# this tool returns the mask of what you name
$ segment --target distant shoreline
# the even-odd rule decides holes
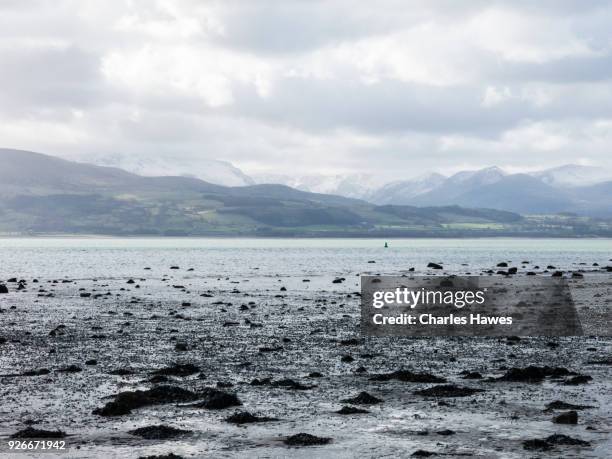
[[[348,239],[394,240],[411,239],[434,239],[447,240],[451,239],[470,240],[497,239],[535,239],[576,240],[612,240],[612,236],[586,235],[571,236],[567,235],[548,235],[544,234],[538,235],[533,234],[515,235],[504,234],[496,235],[411,235],[402,236],[398,235],[389,236],[379,235],[366,236],[361,234],[357,235],[301,235],[297,236],[279,235],[170,235],[118,235],[96,234],[39,234],[35,235],[27,234],[0,234],[0,239],[126,239],[164,239],[168,240],[177,239],[237,239],[260,239],[265,240],[284,239],[305,240],[322,239],[337,240]]]

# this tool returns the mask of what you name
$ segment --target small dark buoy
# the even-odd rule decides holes
[[[388,248],[388,244],[389,243],[385,242],[384,247],[387,248]]]

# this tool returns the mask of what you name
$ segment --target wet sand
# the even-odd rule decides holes
[[[105,279],[63,279],[59,265],[57,279],[23,277],[24,283],[8,282],[9,294],[0,294],[0,338],[0,384],[3,402],[0,408],[0,437],[5,443],[11,435],[28,427],[64,432],[71,449],[60,457],[142,457],[172,453],[184,457],[424,457],[430,452],[449,457],[609,457],[612,451],[612,337],[545,338],[361,338],[357,272],[336,284],[335,276],[211,279],[185,267],[155,266],[129,277]],[[584,273],[578,292],[600,292],[575,301],[594,314],[611,307],[610,273],[595,268]],[[102,409],[121,392],[136,393],[137,402],[125,414],[105,415]],[[557,424],[553,418],[576,410],[577,424]],[[519,371],[531,365],[558,369],[533,375]],[[584,407],[545,410],[554,400]],[[170,396],[158,387],[182,388],[181,396]],[[137,429],[161,425],[184,431],[178,433],[170,429]],[[587,443],[576,446],[556,433]],[[226,403],[228,394],[235,395],[241,404]],[[293,437],[302,432],[316,437]],[[26,452],[15,457],[38,457]],[[437,386],[458,386],[445,391]]]

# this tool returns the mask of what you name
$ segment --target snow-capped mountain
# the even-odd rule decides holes
[[[159,156],[149,159],[144,159],[140,156],[133,156],[125,154],[116,154],[112,155],[105,155],[99,159],[95,157],[88,158],[92,163],[107,166],[117,167],[139,175],[150,176],[165,176],[172,175],[198,178],[210,183],[227,186],[243,186],[256,184],[254,180],[229,162],[204,158],[182,157],[178,155],[172,155],[168,157]]]
[[[387,184],[374,191],[367,196],[367,199],[378,204],[388,204],[410,199],[430,191],[441,185],[447,178],[439,173],[429,173],[409,180],[395,181]]]
[[[353,198],[365,199],[376,189],[381,185],[381,182],[374,177],[366,174],[342,175],[315,175],[299,176],[293,177],[286,175],[261,174],[254,176],[256,183],[261,184],[266,183],[283,184],[304,191],[317,193],[332,194]]]
[[[425,186],[419,187],[421,183],[417,180],[409,180],[386,185],[370,195],[369,200],[377,204],[411,205],[422,206],[439,206],[456,205],[473,208],[486,208],[506,210],[526,214],[541,213],[574,212],[596,215],[609,215],[612,211],[612,196],[608,191],[612,185],[607,173],[589,167],[570,165],[531,173],[510,174],[497,167],[490,167],[473,171],[461,171],[447,178],[433,175],[433,180],[425,180]]]
[[[597,167],[577,165],[570,164],[558,167],[530,173],[534,177],[541,179],[545,183],[554,187],[561,187],[566,186],[571,187],[593,185],[608,180],[612,180],[612,173]]]

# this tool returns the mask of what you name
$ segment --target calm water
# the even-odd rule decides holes
[[[417,272],[425,272],[428,261],[442,262],[449,270],[461,272],[492,267],[499,261],[511,261],[517,264],[526,259],[538,265],[554,264],[569,268],[580,263],[607,265],[612,257],[612,239],[406,239],[388,240],[389,248],[383,248],[385,240],[371,239],[215,239],[183,238],[0,238],[0,279],[12,276],[89,278],[94,277],[109,278],[141,275],[144,267],[151,267],[150,276],[160,275],[173,265],[193,269],[198,276],[241,276],[246,277],[339,275],[366,272],[397,273],[414,266]],[[367,263],[373,259],[377,264]]]

